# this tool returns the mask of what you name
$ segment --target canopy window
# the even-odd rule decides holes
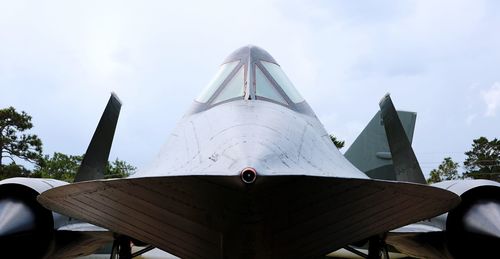
[[[259,62],[262,64],[269,73],[274,80],[284,92],[292,102],[297,103],[303,102],[304,100],[300,94],[296,89],[290,80],[282,70],[279,65],[278,65],[274,63],[263,61]]]
[[[234,100],[252,100],[254,99],[274,102],[294,109],[295,105],[304,101],[304,100],[286,75],[281,69],[279,65],[272,62],[265,61],[261,59],[250,60],[237,60],[224,63],[210,82],[205,88],[196,101],[211,106],[221,103]]]
[[[213,104],[215,104],[235,98],[241,97],[242,100],[245,94],[244,88],[245,90],[245,77],[244,66],[241,66],[238,71],[230,80],[221,90],[216,98],[214,99]]]
[[[257,99],[261,99],[258,97],[261,97],[274,101],[278,102],[282,104],[287,105],[286,101],[281,95],[276,88],[269,80],[258,66],[255,66],[255,77],[256,93]]]
[[[204,89],[201,93],[195,100],[201,103],[205,103],[208,102],[220,86],[235,69],[240,62],[239,60],[238,60],[221,65],[218,71],[209,83]]]

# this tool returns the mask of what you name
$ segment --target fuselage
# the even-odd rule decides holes
[[[254,168],[259,175],[296,175],[329,176],[360,178],[368,177],[346,160],[333,144],[328,134],[308,104],[301,96],[273,58],[264,50],[254,46],[247,46],[234,51],[223,63],[219,71],[202,93],[194,102],[191,108],[178,124],[152,166],[137,173],[132,177],[190,175],[238,175],[245,168]]]
[[[151,167],[137,173],[132,177],[188,175],[239,175],[242,169],[249,167],[254,168],[258,174],[263,176],[280,175],[297,175],[328,176],[360,178],[368,177],[349,163],[332,143],[329,136],[319,121],[315,116],[300,113],[282,105],[262,100],[235,100],[211,108],[202,112],[186,115],[178,125]]]
[[[190,258],[308,258],[322,256],[347,245],[407,224],[438,215],[448,210],[458,202],[457,196],[441,189],[415,184],[372,180],[346,160],[334,145],[321,123],[273,58],[262,49],[248,45],[236,51],[225,60],[216,76],[202,93],[179,123],[152,165],[126,179],[88,181],[55,188],[44,193],[37,199],[48,208],[147,243],[181,257]]]

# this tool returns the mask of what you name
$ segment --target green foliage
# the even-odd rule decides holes
[[[450,180],[463,179],[463,176],[459,175],[458,170],[459,164],[455,162],[450,158],[452,157],[446,157],[437,169],[433,169],[430,173],[430,178],[426,180],[429,184],[431,183],[435,183],[447,180]]]
[[[65,181],[72,182],[78,170],[80,164],[83,158],[82,156],[76,156],[68,155],[61,153],[55,152],[52,157],[45,155],[35,169],[33,173],[38,177],[45,178],[51,178]]]
[[[42,142],[36,135],[23,133],[24,132],[32,128],[31,117],[24,112],[19,113],[12,107],[0,109],[0,179],[10,178],[11,177],[25,177],[29,175],[29,171],[23,165],[17,165],[15,159],[18,158],[33,163],[38,162],[41,157],[42,151]],[[4,158],[9,159],[11,163],[7,164],[4,164]]]
[[[136,167],[131,165],[124,161],[117,158],[112,162],[108,164],[104,175],[105,179],[114,178],[122,178],[127,177],[132,174],[136,172],[137,168]]]
[[[0,160],[0,170],[25,170],[20,166],[16,169],[12,169],[15,165],[15,157],[32,163],[37,162],[42,156],[42,142],[36,135],[23,133],[24,132],[32,128],[31,117],[23,111],[19,113],[12,107],[0,109],[0,149],[1,153]],[[11,163],[7,168],[3,168],[3,158],[10,159]]]
[[[480,137],[480,138],[473,140],[472,149],[464,153],[467,157],[464,163],[466,170],[465,176],[470,177],[474,179],[487,179],[496,181],[500,183],[500,140],[496,139],[496,138],[490,141],[484,137]]]
[[[345,141],[339,140],[333,135],[331,134],[329,135],[331,140],[334,144],[339,150],[344,147],[345,143]]]
[[[11,163],[7,165],[2,165],[0,168],[0,180],[1,180],[14,177],[27,177],[30,175],[30,171],[21,165],[18,165],[14,163]]]
[[[45,178],[51,178],[69,182],[73,182],[79,167],[83,159],[83,156],[73,156],[55,152],[52,157],[46,155],[37,166],[33,172],[33,176]],[[104,174],[106,179],[113,178],[121,178],[126,177],[132,174],[136,171],[136,167],[133,166],[124,161],[117,158],[112,162],[107,164]]]

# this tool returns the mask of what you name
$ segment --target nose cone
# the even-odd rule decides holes
[[[485,201],[481,201],[471,206],[469,210],[465,213],[463,220],[465,230],[470,231],[468,232],[479,234],[496,238],[500,240],[500,201],[487,200]]]
[[[35,223],[35,217],[34,213],[27,204],[21,201],[10,198],[5,198],[0,200],[0,239],[8,236],[30,232],[34,230],[36,226]]]

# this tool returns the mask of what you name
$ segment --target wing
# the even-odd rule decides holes
[[[386,237],[386,243],[392,245],[397,245],[398,250],[407,255],[419,258],[439,259],[446,258],[452,258],[447,250],[446,245],[444,241],[446,236],[445,232],[440,231],[438,232],[423,232],[401,233],[397,233],[389,232]]]
[[[65,225],[65,226],[58,229],[54,233],[54,241],[53,246],[55,250],[51,254],[50,258],[72,258],[95,253],[98,250],[106,245],[111,244],[114,240],[114,234],[108,230],[87,223],[79,222],[78,223]]]
[[[415,184],[381,181],[377,180],[306,176],[261,176],[251,189],[245,187],[238,176],[173,176],[84,182],[53,189],[42,194],[37,200],[46,207],[59,212],[143,241],[181,257],[190,258],[219,258],[247,252],[255,257],[282,257],[300,258],[324,255],[353,242],[440,214],[455,206],[459,199],[456,195],[441,189]]]

